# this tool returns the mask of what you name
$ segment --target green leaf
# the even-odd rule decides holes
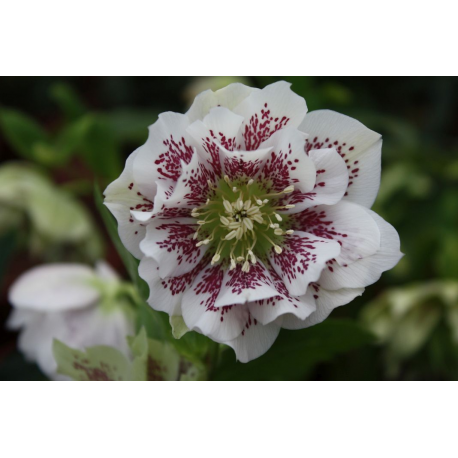
[[[235,361],[235,356],[232,350],[226,350],[223,354],[219,366],[215,372],[214,379],[219,380],[301,380],[306,377],[317,363],[328,361],[339,354],[345,353],[362,346],[367,345],[373,342],[373,336],[350,320],[337,320],[329,319],[322,323],[307,329],[294,331],[282,330],[279,337],[268,352],[257,359],[245,364]]]
[[[128,142],[139,145],[146,141],[148,134],[148,127],[156,121],[158,116],[158,112],[150,110],[128,109],[121,109],[108,113],[107,118],[118,140],[123,143]]]
[[[70,348],[58,340],[54,340],[53,347],[54,356],[58,364],[58,372],[75,380],[85,381],[89,380],[96,381],[108,380],[113,381],[161,381],[178,380],[180,368],[180,357],[170,344],[148,339],[144,328],[134,337],[127,337],[133,357],[131,361],[117,349],[106,346],[98,346],[87,348],[85,352]],[[200,370],[188,367],[186,373],[189,379],[200,376]]]
[[[122,170],[122,163],[120,155],[119,144],[116,137],[115,132],[105,115],[91,113],[78,120],[76,125],[74,134],[79,138],[78,149],[89,167],[98,175],[106,178],[112,180],[118,177]]]
[[[79,96],[74,90],[71,86],[65,83],[59,82],[60,83],[53,84],[50,89],[50,95],[59,106],[62,111],[69,120],[75,120],[77,119],[86,113],[87,109]]]
[[[186,325],[184,321],[182,316],[170,316],[169,321],[170,324],[172,328],[172,334],[175,339],[179,339],[184,336],[184,335],[190,331],[188,327]]]
[[[18,111],[11,109],[1,109],[0,114],[0,122],[1,128],[8,142],[19,155],[27,159],[40,162],[39,154],[37,158],[37,152],[36,147],[39,145],[43,146],[49,144],[47,133],[30,117]]]
[[[53,351],[55,359],[58,365],[57,372],[63,375],[70,377],[74,380],[83,381],[122,381],[131,380],[131,364],[123,354],[116,349],[106,346],[98,346],[87,348],[85,352],[73,349],[55,339],[53,345]]]

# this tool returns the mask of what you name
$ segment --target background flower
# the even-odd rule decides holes
[[[85,265],[71,264],[50,264],[37,267],[23,274],[10,289],[9,299],[14,309],[8,321],[9,328],[21,330],[18,342],[19,348],[29,360],[36,362],[44,373],[51,378],[57,380],[66,378],[56,372],[57,366],[52,352],[53,340],[57,339],[69,346],[81,350],[94,345],[105,345],[115,347],[127,355],[128,349],[126,337],[134,333],[133,320],[133,313],[127,300],[119,296],[120,285],[118,276],[107,264],[99,263],[95,271]]]

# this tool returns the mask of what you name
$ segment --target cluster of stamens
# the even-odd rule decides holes
[[[250,263],[254,265],[257,261],[256,251],[258,253],[263,245],[273,246],[278,255],[283,251],[278,244],[279,237],[292,234],[293,230],[284,230],[281,226],[284,218],[276,211],[280,209],[293,208],[293,205],[276,206],[272,203],[284,194],[288,194],[294,191],[294,186],[289,186],[279,193],[262,193],[258,186],[253,186],[254,180],[250,179],[246,182],[233,183],[226,175],[220,186],[215,186],[212,182],[208,183],[212,192],[212,197],[208,199],[206,203],[200,207],[193,209],[192,216],[198,219],[197,223],[198,227],[192,238],[198,240],[196,246],[215,244],[216,249],[211,261],[211,265],[228,258],[230,262],[230,270],[236,268],[237,263],[242,263],[242,271],[246,272],[250,271]]]

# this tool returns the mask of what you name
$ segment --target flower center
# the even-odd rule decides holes
[[[276,252],[280,254],[283,250],[280,246],[282,237],[287,234],[292,234],[293,230],[286,230],[288,217],[277,213],[278,209],[293,208],[294,205],[279,206],[275,204],[282,195],[292,193],[295,187],[289,186],[279,193],[266,193],[267,186],[263,183],[259,183],[250,178],[231,181],[227,175],[216,186],[209,181],[211,191],[207,202],[200,207],[193,209],[192,216],[198,219],[197,223],[198,227],[193,237],[198,240],[195,246],[209,245],[209,252],[213,254],[211,263],[229,261],[230,269],[234,269],[238,263],[242,264],[242,271],[249,272],[250,264],[255,264],[258,257],[262,256],[273,246]]]

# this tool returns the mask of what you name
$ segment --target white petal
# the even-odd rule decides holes
[[[295,214],[293,218],[292,225],[293,229],[309,232],[317,236],[333,240],[338,241],[341,246],[340,255],[336,258],[338,265],[346,265],[374,254],[380,248],[380,231],[375,221],[368,213],[366,208],[350,202],[342,201],[335,205],[331,206],[323,205],[308,209],[300,213]]]
[[[308,283],[317,281],[327,261],[338,256],[340,252],[340,246],[337,241],[321,238],[309,233],[298,231],[292,235],[284,238],[284,242],[282,246],[283,250],[282,254],[277,254],[272,247],[268,256],[273,267],[283,281],[290,294],[294,296],[300,296],[305,295]]]
[[[297,213],[314,206],[319,205],[332,205],[337,203],[341,200],[345,193],[348,185],[348,173],[346,165],[344,161],[334,148],[313,150],[308,153],[315,166],[316,172],[316,182],[313,190],[307,193],[303,193],[297,190],[287,196],[280,201],[280,205],[295,205],[295,207],[284,211],[286,213]]]
[[[382,273],[394,267],[399,261],[403,255],[400,251],[400,244],[399,235],[393,227],[374,212],[370,210],[366,210],[378,226],[380,233],[380,249],[374,254],[368,257],[355,262],[345,267],[337,264],[332,264],[331,269],[328,268],[324,270],[319,280],[322,287],[331,290],[337,290],[341,288],[355,288],[364,287],[374,283],[380,278]]]
[[[240,362],[245,363],[257,358],[267,352],[278,336],[281,326],[282,317],[276,321],[266,325],[259,323],[255,318],[250,316],[247,320],[242,333],[235,340],[223,342],[227,345],[233,348],[236,354],[236,357]]]
[[[228,150],[232,151],[236,149],[238,144],[240,147],[240,139],[241,127],[244,118],[234,113],[227,108],[223,107],[216,107],[211,109],[208,115],[203,119],[203,123],[207,130],[210,137],[219,144]],[[195,141],[200,141],[201,137],[199,136]],[[188,129],[191,133],[192,124]]]
[[[316,169],[312,160],[304,151],[305,134],[293,128],[285,128],[273,134],[267,141],[262,143],[261,148],[273,148],[268,159],[261,172],[260,179],[271,180],[273,184],[272,189],[278,192],[282,191],[290,185],[294,185],[294,188],[304,193],[311,191],[314,187],[316,179]]]
[[[56,339],[73,348],[83,350],[88,347],[99,345],[107,345],[118,349],[127,355],[129,350],[126,340],[126,336],[134,334],[134,325],[120,309],[109,312],[100,310],[96,305],[82,310],[74,310],[56,313],[41,314],[37,313],[35,319],[29,322],[19,338],[18,346],[28,359],[37,363],[42,371],[52,379],[60,380],[66,378],[56,374],[57,365],[54,359],[52,350],[53,340]]]
[[[244,304],[248,302],[274,297],[278,294],[269,273],[263,264],[260,261],[255,264],[250,266],[249,272],[243,272],[241,266],[237,265],[235,269],[231,270],[227,269],[224,275],[220,293],[217,298],[214,306],[219,307],[238,304]]]
[[[27,324],[36,317],[37,313],[33,311],[24,309],[13,309],[10,314],[7,320],[6,324],[6,328],[12,330],[18,330]]]
[[[218,106],[225,107],[231,110],[240,103],[254,91],[260,91],[259,89],[246,86],[240,83],[233,83],[215,92],[208,90],[203,92],[196,97],[192,105],[186,114],[190,121],[203,120],[205,116],[209,113],[211,109]]]
[[[357,296],[361,296],[364,291],[364,288],[346,289],[342,289],[334,291],[328,291],[317,285],[311,285],[316,301],[316,311],[304,320],[300,320],[296,315],[284,315],[283,320],[282,327],[286,329],[301,329],[312,326],[321,322],[324,321],[335,308],[346,304],[350,302]]]
[[[298,297],[290,295],[283,281],[270,265],[269,272],[276,288],[278,292],[278,296],[250,303],[249,308],[251,315],[264,325],[268,324],[276,320],[277,318],[286,314],[292,314],[303,320],[316,310],[315,300],[313,297],[313,293],[309,287],[305,295]]]
[[[97,276],[103,280],[114,282],[114,281],[118,281],[121,279],[120,278],[117,272],[106,262],[102,260],[96,263],[95,270]]]
[[[159,274],[161,278],[180,276],[193,270],[201,260],[208,248],[208,245],[196,246],[197,241],[192,238],[197,228],[196,219],[192,218],[162,219],[155,217],[149,223],[144,240],[141,242],[140,247],[145,256],[152,258],[159,264]]]
[[[213,266],[208,265],[206,268],[202,269],[194,281],[191,288],[185,292],[182,303],[182,314],[185,322],[189,329],[195,330],[219,342],[235,339],[242,331],[248,316],[248,308],[244,305],[238,305],[219,307],[215,307],[215,303],[222,286],[224,272],[219,265]]]
[[[183,163],[188,165],[193,154],[193,148],[195,145],[191,137],[187,134],[186,129],[189,125],[189,119],[184,115],[170,112],[160,114],[158,120],[153,125],[149,127],[149,135],[145,144],[137,150],[137,154],[133,166],[133,170],[134,180],[142,194],[149,199],[153,200],[155,196],[157,187],[155,183],[159,180],[170,180],[174,183],[180,177]]]
[[[165,209],[176,208],[184,208],[191,209],[199,206],[205,203],[207,199],[209,191],[208,181],[210,178],[208,171],[200,159],[195,150],[193,156],[189,164],[183,166],[182,172],[173,191],[161,198],[162,202],[159,202],[159,195],[155,202],[155,213],[159,213]]]
[[[131,210],[143,211],[150,211],[153,207],[153,202],[142,195],[134,181],[133,174],[133,163],[137,155],[137,150],[129,156],[126,162],[125,168],[120,177],[109,185],[104,192],[105,198],[104,203],[118,221],[118,232],[121,240],[130,253],[138,259],[142,256],[139,245],[145,233],[145,227],[131,216]]]
[[[243,137],[245,145],[244,149],[249,151],[256,150],[262,142],[266,140],[275,132],[285,127],[297,127],[302,121],[307,111],[305,100],[293,92],[290,88],[291,84],[282,81],[266,86],[263,90],[253,92],[237,106],[232,110],[237,114],[239,114],[244,117],[244,122],[242,127]]]
[[[162,279],[159,274],[159,266],[154,259],[144,257],[141,261],[139,267],[139,274],[141,278],[145,280],[149,287],[150,293],[148,300],[148,304],[154,309],[158,311],[162,311],[167,313],[171,316],[176,315],[181,315],[181,305],[183,294],[192,284],[197,275],[204,266],[199,265],[192,271],[184,275],[177,277],[171,277],[166,279]]]
[[[345,199],[359,204],[369,208],[375,200],[380,184],[381,160],[381,135],[369,129],[355,119],[329,110],[319,110],[308,114],[299,128],[309,135],[307,146],[307,150],[326,148],[334,147],[345,160],[349,174],[349,185]]]
[[[229,151],[222,147],[220,149],[220,155],[222,163],[223,174],[228,176],[232,180],[249,177],[254,179],[258,176],[266,163],[269,159],[272,148],[260,148],[255,151]]]
[[[237,145],[241,144],[240,128],[244,118],[233,113],[226,108],[221,107],[217,107],[212,109],[203,121],[196,121],[188,127],[188,132],[201,147],[197,149],[201,161],[209,171],[213,182],[222,177],[222,166],[220,156],[220,149],[223,148],[229,151],[237,150]]]
[[[89,266],[74,264],[60,264],[56,263],[38,266],[26,272],[18,278],[9,291],[9,300],[15,308],[46,312],[57,312],[70,309],[84,308],[94,303],[99,297],[99,293],[94,284],[98,277]]]

